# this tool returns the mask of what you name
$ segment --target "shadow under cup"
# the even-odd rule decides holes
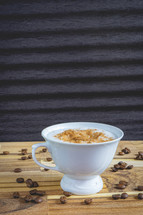
[[[81,195],[91,194],[99,192],[103,188],[103,183],[100,174],[108,167],[112,160],[116,151],[118,144],[120,140],[123,136],[123,131],[118,128],[117,127],[105,124],[88,122],[73,122],[71,123],[64,123],[51,126],[46,128],[42,131],[42,135],[46,142],[43,144],[36,145],[38,144],[33,145],[33,149],[32,152],[34,161],[39,165],[45,168],[57,170],[58,171],[64,173],[64,175],[61,181],[61,186],[63,190],[76,194]],[[108,133],[110,133],[114,140],[106,142],[87,144],[88,143],[80,144],[74,143],[64,142],[54,137],[55,134],[69,129],[101,129]],[[43,146],[47,147],[57,167],[49,167],[42,164],[37,161],[35,157],[34,149],[39,147]]]

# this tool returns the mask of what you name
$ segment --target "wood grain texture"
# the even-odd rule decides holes
[[[76,121],[89,121],[107,123],[117,126],[124,130],[125,134],[124,139],[133,140],[142,139],[143,121],[143,114],[142,110],[143,102],[142,96],[143,84],[143,21],[143,2],[140,0],[135,1],[123,0],[119,1],[115,0],[102,1],[69,1],[71,0],[58,1],[34,0],[36,1],[1,0],[0,3],[0,104],[0,116],[2,125],[0,128],[0,141],[17,141],[42,140],[40,132],[43,128],[56,123]]]
[[[143,193],[143,191],[138,191],[134,189],[139,185],[142,185],[143,175],[143,161],[135,160],[137,152],[143,150],[143,141],[121,141],[118,146],[116,153],[112,162],[107,170],[102,174],[102,178],[104,183],[103,188],[98,194],[96,194],[85,196],[71,195],[73,196],[68,197],[68,202],[64,205],[60,203],[59,198],[64,194],[60,186],[60,181],[63,175],[58,172],[50,170],[49,171],[45,171],[41,168],[35,164],[33,160],[20,161],[20,151],[23,147],[28,149],[28,154],[31,154],[32,145],[38,142],[0,142],[0,214],[21,215],[27,214],[29,215],[34,214],[38,215],[40,214],[47,215],[68,214],[77,215],[90,214],[98,214],[102,215],[111,214],[124,215],[132,214],[141,215],[141,211],[143,210],[142,201],[137,199],[137,195],[139,192]],[[44,202],[40,204],[29,203],[25,203],[22,198],[32,189],[28,188],[25,183],[20,184],[16,183],[16,178],[23,177],[25,180],[29,178],[38,181],[39,185],[38,189],[46,191],[46,195],[44,198]],[[110,167],[121,160],[134,165],[134,168],[130,170],[120,170],[117,172],[111,172]],[[124,200],[123,199],[117,200],[112,200],[112,194],[117,194],[123,192],[127,192],[129,196],[128,199]],[[121,180],[128,181],[129,185],[123,190],[125,191],[115,189],[115,185]],[[45,158],[50,156],[49,152],[42,153],[40,148],[37,152],[36,156],[41,162],[45,162]],[[125,147],[130,147],[131,153],[123,156],[119,156],[118,152]],[[83,203],[85,198],[92,198],[94,202],[90,205],[86,205]],[[20,192],[21,199],[13,199],[12,196],[13,192],[18,192],[16,191]],[[13,170],[17,167],[21,167],[22,171],[21,173],[14,173]],[[2,151],[8,151],[11,153],[8,155],[2,155]]]

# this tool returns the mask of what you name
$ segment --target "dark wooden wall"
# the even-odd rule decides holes
[[[1,0],[0,3],[0,109],[0,141],[42,140],[40,132],[43,128],[56,123],[74,121],[88,121],[108,123],[119,127],[124,130],[125,134],[124,139],[143,139],[143,98],[142,100],[143,80],[143,0],[132,0],[80,0],[76,1],[68,0],[24,0],[12,0],[14,1]]]

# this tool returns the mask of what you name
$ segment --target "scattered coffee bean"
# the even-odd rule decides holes
[[[84,202],[87,206],[88,205],[92,203],[92,199],[90,198],[86,199],[85,198]]]
[[[29,188],[33,187],[33,183],[32,179],[27,179],[26,181],[27,187],[31,187]]]
[[[117,154],[121,155],[124,155],[125,153],[122,151]]]
[[[115,201],[116,200],[121,198],[121,195],[119,194],[116,194],[112,195],[112,197]]]
[[[49,169],[44,168],[46,169],[43,170],[48,171]]]
[[[123,184],[117,184],[115,188],[120,189],[125,189],[127,187]]]
[[[127,169],[132,169],[133,167],[133,165],[130,165],[125,168]]]
[[[121,195],[121,199],[124,199],[128,198],[128,194],[126,193],[122,193]]]
[[[125,162],[122,161],[119,161],[118,164],[121,165]]]
[[[43,191],[37,190],[36,195],[43,196],[46,194],[45,191]]]
[[[50,158],[46,158],[47,161],[52,161],[52,158],[48,157]]]
[[[47,148],[43,148],[42,151],[43,152],[47,152]]]
[[[28,159],[32,159],[32,155],[28,155]]]
[[[34,201],[35,203],[39,203],[43,202],[43,198],[39,197],[35,198]]]
[[[143,160],[143,152],[139,151],[137,156],[136,157],[137,160]]]
[[[22,155],[26,155],[27,153],[27,149],[21,149],[21,153]]]
[[[117,172],[119,170],[113,167],[111,167],[112,171],[113,172]]]
[[[8,155],[9,153],[9,151],[3,151],[3,155]]]
[[[32,195],[36,195],[37,191],[37,189],[34,189],[28,192]]]
[[[21,159],[22,160],[26,160],[28,158],[26,156],[22,156]]]
[[[68,197],[72,195],[72,193],[70,192],[64,191],[63,194]]]
[[[20,196],[19,192],[14,192],[13,194],[13,198],[19,198]]]
[[[115,164],[114,167],[114,168],[119,169],[120,169],[120,165],[119,164]]]
[[[24,198],[25,202],[31,202],[33,199],[34,198],[30,195],[26,195]]]
[[[39,186],[38,182],[34,181],[33,183],[33,187],[39,187]]]
[[[13,170],[15,171],[13,172],[18,173],[22,171],[22,169],[21,168],[17,168]]]
[[[138,199],[142,200],[143,198],[143,193],[139,193],[138,195]]]
[[[126,186],[128,185],[128,182],[124,181],[119,181],[119,184],[122,184]]]
[[[24,182],[24,178],[17,178],[16,181],[18,183],[23,183]]]
[[[67,198],[65,196],[61,196],[60,199],[61,204],[63,204],[67,203]]]
[[[128,154],[132,151],[128,148],[126,146],[123,150],[122,148],[122,152],[125,152],[123,153]]]
[[[139,191],[143,191],[143,186],[138,186],[137,189]]]

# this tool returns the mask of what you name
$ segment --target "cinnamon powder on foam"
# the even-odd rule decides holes
[[[113,140],[113,138],[111,137],[106,136],[103,132],[98,132],[97,129],[89,129],[83,130],[73,129],[70,129],[66,130],[61,133],[56,134],[55,137],[63,141],[63,142],[80,143],[96,143],[105,142]]]

